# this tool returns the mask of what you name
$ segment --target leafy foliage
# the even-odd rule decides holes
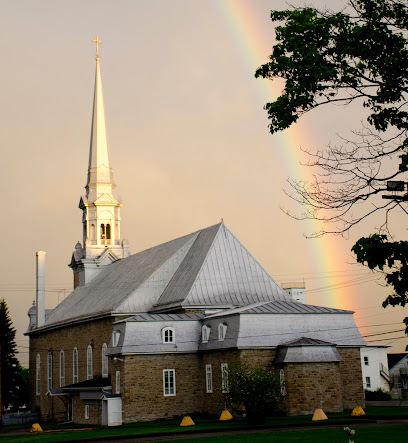
[[[17,397],[16,386],[19,386],[19,377],[18,373],[21,369],[18,361],[16,357],[16,346],[15,337],[16,331],[13,327],[9,314],[9,310],[4,299],[0,301],[0,332],[1,354],[1,393],[3,406],[7,406],[10,404],[16,407],[18,402]]]
[[[359,101],[368,114],[365,126],[361,132],[355,133],[352,140],[342,140],[342,146],[312,153],[310,165],[318,168],[318,172],[311,183],[290,181],[294,191],[290,196],[304,206],[306,212],[294,218],[315,219],[335,224],[335,228],[324,228],[311,236],[318,236],[328,233],[344,233],[369,215],[384,209],[387,217],[391,209],[400,207],[400,203],[393,200],[378,202],[377,196],[385,190],[385,182],[408,170],[407,134],[408,124],[407,100],[408,84],[408,44],[407,40],[408,18],[407,0],[350,0],[347,8],[340,12],[320,11],[311,7],[271,12],[271,19],[281,23],[276,28],[276,41],[269,62],[257,69],[255,76],[269,79],[280,78],[285,80],[285,88],[276,100],[265,105],[270,121],[270,133],[286,129],[307,112],[328,104],[348,104]],[[367,199],[375,199],[375,204],[367,210]],[[384,166],[391,161],[398,165],[390,170]]]
[[[379,387],[376,391],[372,391],[365,389],[365,400],[368,401],[384,401],[391,400],[391,396],[390,392],[385,391],[380,388]]]
[[[385,281],[393,290],[382,305],[405,306],[408,301],[408,242],[389,241],[388,219],[392,209],[398,208],[408,214],[403,197],[378,200],[384,190],[386,182],[408,171],[408,56],[408,0],[349,0],[346,8],[338,12],[320,11],[312,7],[295,8],[290,10],[270,12],[272,20],[281,23],[276,28],[276,41],[269,62],[257,69],[255,76],[269,79],[280,78],[285,80],[285,86],[280,96],[274,101],[265,105],[270,121],[270,132],[274,133],[289,127],[305,113],[322,106],[335,103],[347,105],[359,101],[367,115],[362,131],[354,134],[354,140],[342,140],[342,145],[311,153],[311,166],[318,169],[311,183],[290,181],[294,193],[289,195],[306,209],[299,219],[314,219],[335,224],[334,228],[323,228],[311,236],[319,236],[327,233],[342,234],[375,212],[383,211],[385,219],[378,233],[359,240],[352,249],[358,261],[371,269],[384,273]],[[404,321],[408,331],[408,316]]]
[[[286,25],[276,27],[276,38],[279,43],[274,46],[270,62],[260,67],[256,72],[256,77],[272,78],[279,77],[286,80],[285,90],[275,102],[266,104],[266,109],[271,120],[270,129],[272,133],[287,128],[303,114],[321,105],[336,102],[348,103],[357,99],[363,99],[363,106],[371,111],[368,120],[377,130],[384,131],[390,125],[399,129],[408,129],[407,112],[400,106],[406,104],[408,60],[407,37],[402,33],[408,29],[408,11],[404,0],[358,0],[350,2],[354,16],[344,12],[321,12],[311,7],[281,11],[271,11],[272,21],[283,21]]]
[[[401,305],[403,308],[408,302],[408,241],[387,242],[387,235],[381,234],[373,234],[366,238],[360,238],[353,247],[352,250],[356,256],[357,262],[366,265],[373,270],[378,270],[384,273],[386,283],[394,289],[394,293],[389,295],[383,302],[383,307]],[[406,332],[408,335],[408,317],[403,320],[406,325]]]
[[[282,386],[279,379],[275,373],[268,369],[235,364],[230,366],[228,370],[228,382],[229,386],[228,399],[228,404],[237,407],[244,407],[246,412],[248,422],[252,424],[264,423],[268,412],[272,413],[277,410],[279,404],[283,398],[282,390]]]

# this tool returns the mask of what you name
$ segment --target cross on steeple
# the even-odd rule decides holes
[[[97,38],[92,41],[93,42],[96,44],[96,54],[98,60],[99,58],[99,44],[103,42],[100,40],[99,40],[98,36],[95,37]]]

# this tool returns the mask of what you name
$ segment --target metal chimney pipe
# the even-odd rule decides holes
[[[42,251],[37,251],[36,254],[36,306],[37,310],[36,323],[37,328],[41,326],[45,323],[45,260],[46,252]]]

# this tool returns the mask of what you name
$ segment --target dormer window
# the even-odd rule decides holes
[[[120,331],[116,330],[112,332],[112,346],[118,346],[120,335]]]
[[[225,339],[227,330],[227,325],[224,323],[220,323],[218,326],[218,339],[219,341],[223,341]]]
[[[205,325],[202,328],[202,343],[206,343],[210,340],[209,339],[211,328],[209,326]]]
[[[174,343],[175,341],[175,333],[174,328],[170,327],[167,327],[162,329],[162,342],[165,343]]]

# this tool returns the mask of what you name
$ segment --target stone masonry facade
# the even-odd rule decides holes
[[[222,391],[222,365],[237,362],[247,365],[272,368],[276,349],[248,350],[229,349],[191,353],[143,354],[121,356],[121,360],[109,360],[108,369],[112,384],[112,393],[120,392],[122,399],[122,418],[125,423],[163,419],[199,414],[219,416],[225,406],[225,395]],[[67,419],[67,412],[74,423],[102,424],[102,400],[81,400],[78,395],[58,397],[46,395],[48,390],[48,375],[47,370],[48,354],[52,353],[52,387],[60,387],[60,351],[64,350],[65,370],[65,385],[73,384],[73,348],[78,349],[78,382],[87,380],[87,346],[93,347],[93,377],[102,376],[102,345],[111,341],[113,317],[109,317],[30,335],[30,393],[31,407],[40,411],[44,419]],[[339,363],[301,363],[276,366],[277,371],[283,368],[287,385],[286,398],[282,406],[288,415],[311,414],[317,407],[329,412],[338,412],[359,405],[364,406],[359,348],[337,348],[344,361]],[[163,371],[171,369],[175,374],[175,395],[164,395],[163,384]],[[41,364],[40,375],[40,396],[36,392],[36,355],[40,355]],[[211,365],[212,392],[207,392],[206,373],[208,365]],[[116,386],[116,371],[120,371],[120,387]],[[85,406],[90,416],[85,418]]]
[[[97,423],[96,418],[101,416],[100,410],[101,405],[89,402],[89,419],[85,419],[84,408],[86,404],[74,397],[72,402],[66,397],[51,396],[47,395],[48,387],[48,353],[52,354],[52,388],[60,388],[60,352],[64,350],[65,370],[65,385],[73,384],[73,350],[77,347],[78,355],[78,382],[87,380],[87,351],[89,344],[92,348],[93,377],[102,376],[102,347],[105,342],[108,346],[112,333],[112,324],[116,319],[112,317],[90,321],[30,335],[30,346],[29,369],[30,378],[29,391],[30,405],[33,410],[40,410],[43,419],[56,420],[67,420],[66,414],[67,408],[70,412],[71,418],[77,423]],[[36,365],[37,355],[40,355],[40,395],[36,394]],[[122,362],[109,360],[108,367],[109,375],[115,374],[117,370],[121,370]],[[116,389],[115,382],[115,377],[112,377],[113,389]]]

